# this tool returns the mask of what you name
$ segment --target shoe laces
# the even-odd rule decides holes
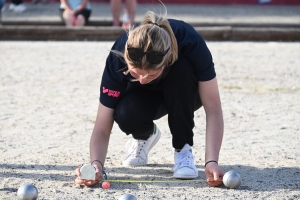
[[[189,151],[191,150],[183,150],[185,151],[181,151],[175,154],[176,158],[176,163],[174,167],[175,168],[180,167],[184,167],[188,166],[189,167],[193,165],[193,158],[194,160],[193,154]]]
[[[132,142],[131,146],[128,151],[128,154],[124,157],[128,157],[129,155],[134,156],[136,157],[140,155],[140,153],[145,145],[147,141],[148,140],[140,140],[132,139],[128,141],[125,146],[127,148],[129,143]]]

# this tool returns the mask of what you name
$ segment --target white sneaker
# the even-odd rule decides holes
[[[129,150],[128,149],[128,154],[123,157],[122,164],[125,166],[137,166],[146,165],[148,160],[148,154],[149,152],[158,141],[161,135],[160,131],[154,123],[154,133],[146,140],[139,140],[133,139],[133,142]]]
[[[10,4],[9,5],[8,10],[11,11],[13,11],[16,5],[12,3]]]
[[[180,152],[176,152],[175,150],[174,159],[175,163],[173,168],[172,171],[174,172],[173,177],[181,179],[190,179],[197,178],[198,176],[198,171],[194,163],[194,156],[193,156],[191,148],[189,144],[185,144],[185,145]]]
[[[26,10],[26,6],[24,4],[20,4],[18,5],[14,5],[13,11],[16,12],[24,12]]]

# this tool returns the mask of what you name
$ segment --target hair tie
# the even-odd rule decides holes
[[[155,23],[151,22],[149,24],[155,25],[160,27],[157,23],[153,22]]]

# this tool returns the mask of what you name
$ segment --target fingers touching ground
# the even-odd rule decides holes
[[[97,169],[96,167],[96,180],[86,180],[80,179],[80,168],[77,168],[75,171],[75,173],[77,177],[75,180],[75,184],[83,185],[88,186],[93,186],[97,184],[101,181],[102,174],[100,170],[99,172],[99,168]]]

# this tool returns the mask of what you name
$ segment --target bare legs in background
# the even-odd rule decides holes
[[[113,26],[120,26],[120,17],[122,10],[122,0],[110,0],[111,7],[113,19]],[[134,25],[134,22],[136,10],[137,4],[137,0],[125,0],[126,7],[128,11],[130,24],[131,26]]]

